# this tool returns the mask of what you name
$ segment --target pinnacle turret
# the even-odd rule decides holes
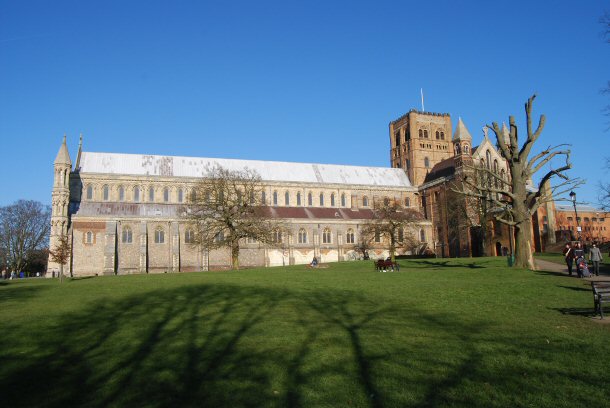
[[[453,141],[467,141],[465,140],[471,141],[472,137],[462,120],[463,119],[459,118],[458,121],[455,132],[453,136]]]
[[[61,145],[55,160],[54,163],[55,165],[62,164],[68,165],[71,167],[72,162],[71,161],[67,147],[66,142],[66,135],[64,134],[62,145]]]

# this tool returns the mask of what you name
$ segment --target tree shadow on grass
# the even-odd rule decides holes
[[[0,392],[5,406],[66,407],[147,406],[151,407],[182,406],[245,407],[274,406],[366,406],[371,407],[461,405],[466,406],[521,405],[510,392],[498,396],[498,388],[489,391],[488,400],[465,393],[463,389],[471,384],[478,390],[495,381],[500,386],[535,394],[536,385],[516,373],[532,371],[531,364],[549,359],[550,347],[537,348],[518,336],[499,337],[491,323],[441,311],[430,312],[410,303],[393,304],[345,290],[320,290],[302,291],[221,284],[199,285],[154,291],[117,299],[99,299],[41,329],[12,327],[4,336],[5,344],[32,343],[33,352],[21,355],[18,346],[0,349]],[[510,367],[485,360],[489,355],[516,356]],[[520,358],[524,348],[533,353],[530,359]],[[543,374],[556,381],[550,369]],[[558,394],[558,402],[565,396]]]
[[[47,287],[43,286],[21,285],[17,284],[10,284],[0,290],[0,304],[6,302],[12,302],[25,301],[29,298],[36,296]],[[14,310],[14,312],[18,312],[18,310]]]
[[[415,264],[423,268],[434,268],[438,269],[449,268],[465,268],[476,269],[487,268],[483,265],[487,261],[482,261],[481,263],[471,262],[467,264],[459,263],[454,263],[454,261],[449,260],[441,261],[419,260],[409,260],[407,265],[404,267],[409,267],[409,264]]]

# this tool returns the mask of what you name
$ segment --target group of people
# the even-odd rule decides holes
[[[576,263],[576,273],[579,278],[583,277],[587,266],[585,262],[585,250],[581,242],[577,242],[573,247],[569,242],[564,248],[563,253],[568,269],[569,275],[572,276],[573,272],[574,263]],[[593,243],[588,252],[589,261],[590,261],[593,267],[593,273],[597,276],[599,276],[599,265],[602,260],[602,254],[596,243]]]

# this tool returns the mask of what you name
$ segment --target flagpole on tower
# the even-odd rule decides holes
[[[425,112],[424,103],[424,99],[423,88],[420,88],[421,97],[422,111],[423,112]]]

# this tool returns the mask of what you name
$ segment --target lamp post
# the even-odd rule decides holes
[[[569,195],[573,204],[573,206],[575,214],[577,226],[577,233],[578,241],[582,240],[581,239],[581,229],[578,216],[576,205],[576,193],[572,190],[569,194]]]

